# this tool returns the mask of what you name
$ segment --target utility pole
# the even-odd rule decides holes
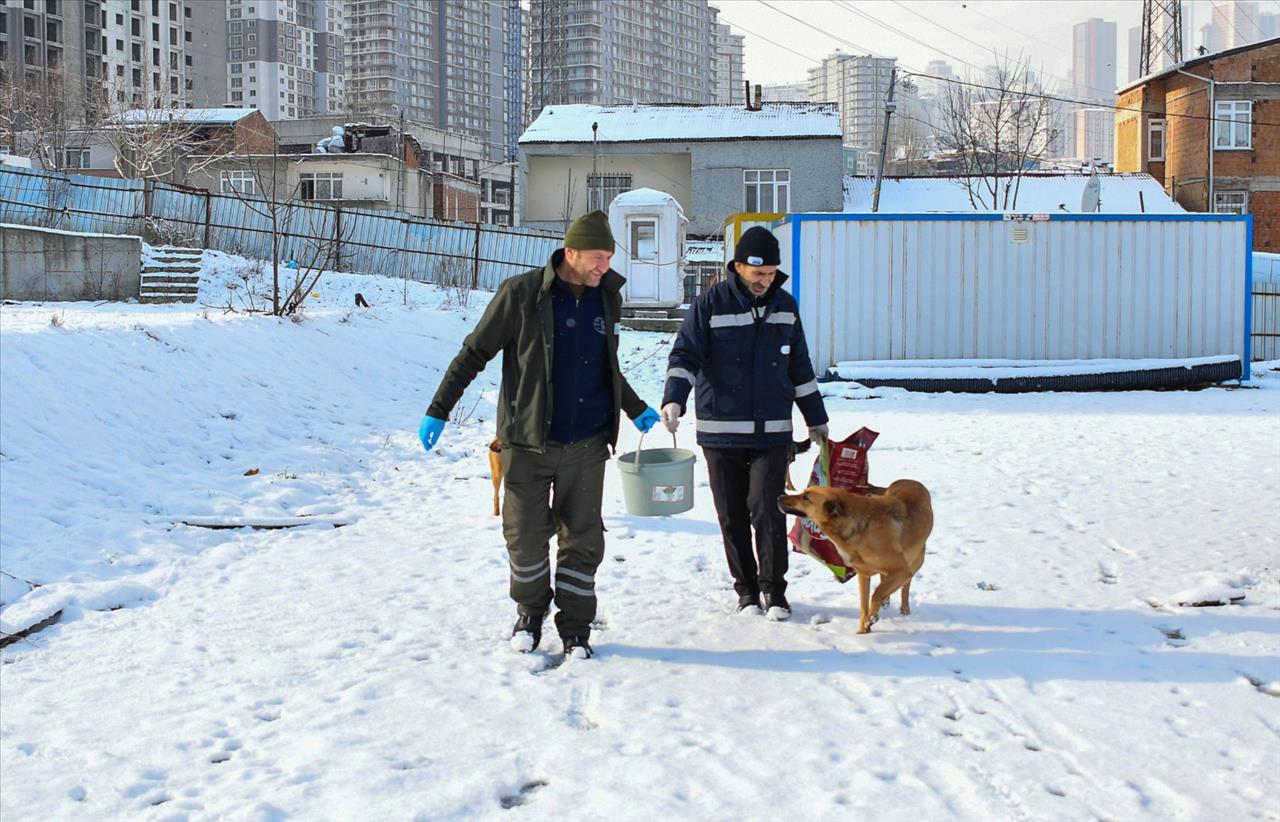
[[[887,149],[887,145],[891,116],[896,107],[893,100],[896,83],[896,67],[891,70],[890,83],[885,104],[885,119],[882,136],[878,166],[873,195],[872,213],[878,212],[879,202]]]
[[[397,106],[399,113],[399,133],[398,137],[399,149],[397,180],[396,211],[403,213],[405,205],[406,167],[406,156],[408,145],[405,133],[405,115],[403,106]]]
[[[599,180],[597,170],[598,142],[598,122],[592,122],[593,144],[593,155],[592,176],[588,186],[589,197],[588,210],[591,210],[590,193],[593,188],[597,191],[596,200],[597,206],[600,206],[599,199]]]

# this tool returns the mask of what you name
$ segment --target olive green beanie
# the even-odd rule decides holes
[[[606,250],[611,252],[615,251],[615,240],[610,228],[607,215],[602,210],[595,210],[577,219],[569,226],[564,239],[564,247],[579,250]]]

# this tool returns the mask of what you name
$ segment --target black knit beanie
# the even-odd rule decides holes
[[[735,247],[733,261],[757,266],[776,265],[781,264],[779,245],[778,240],[769,230],[760,226],[754,226],[743,233]]]

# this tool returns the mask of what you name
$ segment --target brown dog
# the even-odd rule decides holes
[[[859,584],[861,616],[858,633],[868,633],[880,610],[895,590],[901,589],[900,613],[910,614],[909,593],[911,580],[924,561],[926,542],[934,525],[930,494],[924,485],[913,480],[899,479],[886,488],[872,486],[867,496],[831,487],[811,486],[800,494],[779,496],[778,504],[781,511],[811,519],[835,545],[846,562],[856,570]],[[878,573],[880,581],[869,603],[870,577]]]
[[[500,501],[499,494],[501,485],[503,481],[503,469],[501,459],[502,444],[500,438],[494,437],[489,446],[489,461],[493,486],[493,516],[500,516]]]

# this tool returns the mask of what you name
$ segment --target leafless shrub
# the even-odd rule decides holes
[[[435,258],[432,270],[432,280],[445,291],[445,298],[440,308],[466,308],[469,304],[472,288],[472,262],[466,258],[451,256],[440,256]]]

